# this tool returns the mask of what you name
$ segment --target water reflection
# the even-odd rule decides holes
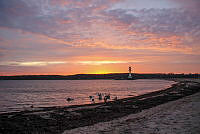
[[[61,106],[72,105],[86,104],[91,103],[91,99],[89,99],[89,96],[94,96],[95,103],[101,102],[105,101],[103,99],[99,99],[98,93],[110,94],[110,100],[123,98],[142,94],[153,91],[164,89],[168,87],[175,82],[163,80],[145,80],[132,80],[134,81],[128,80],[13,80],[5,81],[7,80],[0,81],[0,112],[21,110],[31,106],[32,105],[35,107]],[[73,101],[66,101],[66,98],[73,98]]]

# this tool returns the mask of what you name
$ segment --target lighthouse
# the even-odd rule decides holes
[[[128,79],[132,79],[132,75],[131,74],[132,69],[133,68],[129,67],[129,72]]]

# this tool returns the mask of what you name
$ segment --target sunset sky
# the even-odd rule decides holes
[[[200,0],[0,0],[0,75],[10,75],[49,74],[64,75],[86,73],[123,73],[128,71],[128,66],[133,66],[135,73],[200,73]]]

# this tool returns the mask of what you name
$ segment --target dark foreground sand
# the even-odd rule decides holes
[[[193,134],[199,133],[199,116],[200,112],[199,109],[200,87],[200,83],[191,81],[181,81],[170,88],[160,91],[158,91],[135,97],[133,97],[112,102],[97,104],[77,106],[65,107],[55,107],[43,108],[27,111],[13,113],[1,114],[0,117],[0,133],[11,134],[17,133],[20,134],[48,134],[65,133],[63,134],[72,133],[92,133],[90,134],[97,133],[141,133],[149,134],[162,133],[160,134],[169,133],[180,133]]]

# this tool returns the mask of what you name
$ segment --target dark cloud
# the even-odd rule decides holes
[[[37,14],[37,7],[33,5],[28,5],[27,3],[22,0],[1,0],[0,3],[0,5],[1,15],[5,14],[6,15],[14,17],[25,16],[27,16]]]
[[[179,9],[154,9],[134,10],[125,10],[120,9],[116,10],[112,10],[107,13],[108,16],[112,17],[113,20],[110,21],[118,21],[122,23],[127,24],[132,30],[140,32],[148,32],[158,34],[176,34],[174,35],[180,34],[184,34],[187,32],[194,30],[199,31],[200,17],[196,16],[194,16],[191,12]],[[144,31],[142,30],[145,29]]]
[[[1,0],[0,3],[0,25],[2,26],[13,27],[17,27],[24,24],[21,24],[21,22],[25,22],[29,20],[32,17],[30,16],[35,16],[37,13],[37,7],[33,7],[26,4],[24,1],[20,0],[16,1],[17,0]]]

